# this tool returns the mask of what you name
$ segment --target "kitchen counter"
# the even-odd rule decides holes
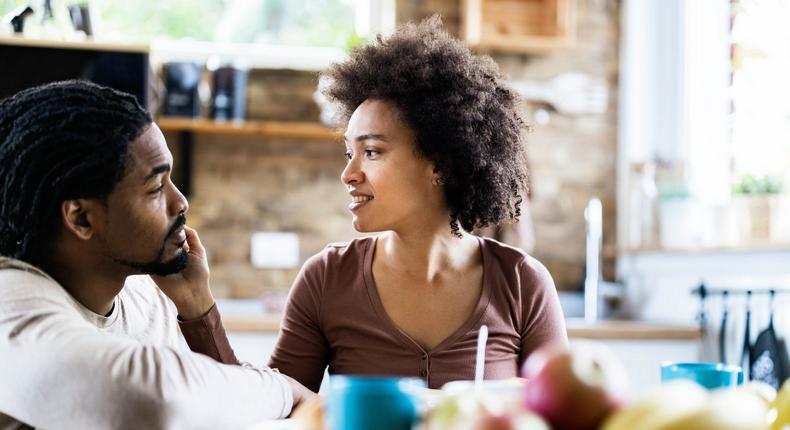
[[[592,323],[588,323],[582,319],[567,319],[567,326],[569,338],[626,340],[630,339],[653,340],[699,340],[703,337],[699,327],[695,325],[685,325],[669,324],[632,320],[603,320]],[[227,314],[222,317],[226,331],[237,333],[278,333],[282,316],[278,314],[266,315],[237,315]]]
[[[605,320],[589,323],[582,319],[569,319],[566,321],[569,338],[606,339],[618,339],[623,340],[632,339],[655,340],[702,340],[702,331],[698,325],[683,325],[633,320]]]
[[[698,326],[690,324],[685,325],[633,320],[603,320],[592,323],[588,323],[579,318],[567,318],[567,329],[571,344],[590,340],[606,346],[624,365],[630,377],[636,395],[660,384],[660,364],[665,361],[697,361],[701,359],[702,333]],[[223,322],[231,343],[240,360],[252,363],[266,363],[275,347],[281,320],[281,314],[263,314],[259,309],[259,304],[251,302],[249,307],[224,305]]]

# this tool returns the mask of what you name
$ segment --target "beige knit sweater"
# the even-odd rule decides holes
[[[54,280],[36,268],[16,260],[0,257],[0,429],[35,427],[47,429],[113,429],[118,428],[155,429],[242,428],[257,421],[284,417],[290,413],[293,401],[291,388],[283,377],[267,368],[255,368],[220,364],[204,355],[187,351],[179,338],[174,307],[148,276],[129,277],[109,317],[97,315],[78,303]]]

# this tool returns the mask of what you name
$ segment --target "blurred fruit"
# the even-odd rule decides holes
[[[497,380],[484,380],[482,386],[481,398],[494,415],[515,413],[523,409],[524,405],[524,393],[527,379],[514,377],[510,378]],[[446,395],[460,394],[466,392],[474,392],[475,388],[475,381],[453,381],[445,384],[440,391]]]
[[[540,416],[528,411],[521,411],[511,418],[513,430],[552,430],[549,426]]]
[[[758,397],[762,399],[767,405],[771,406],[775,400],[777,395],[777,391],[770,385],[766,383],[758,381],[751,381],[738,388],[740,389],[745,389],[751,391]]]
[[[467,429],[472,430],[513,430],[509,416],[493,415],[486,413],[482,413],[470,419],[468,426],[462,426],[459,430]]]
[[[614,411],[623,405],[627,396],[628,379],[625,369],[618,359],[604,346],[590,342],[577,342],[569,349],[561,345],[548,345],[540,348],[529,356],[524,366],[524,375],[529,381],[525,390],[525,404],[527,408],[546,419],[554,430],[594,430]]]
[[[750,382],[744,386],[740,386],[733,389],[722,389],[714,390],[711,398],[710,407],[718,420],[727,423],[721,424],[719,428],[729,430],[769,430],[769,412],[771,405],[767,399],[776,395],[774,389],[769,385],[757,382]]]
[[[472,391],[449,395],[434,408],[430,411],[426,420],[426,430],[551,430],[544,420],[538,416],[528,411],[517,411],[497,412],[502,409],[495,407],[497,402],[494,397],[489,397],[484,394],[476,394]]]
[[[769,430],[768,417],[769,406],[759,394],[749,388],[739,387],[738,388],[718,389],[713,391],[707,404],[704,408],[668,426],[659,428],[663,430],[677,430],[684,429],[707,430]]]
[[[661,386],[649,392],[641,399],[635,403],[625,407],[608,418],[604,423],[601,430],[653,430],[663,428],[705,408],[709,395],[707,391],[695,383],[689,381],[679,380]]]
[[[786,380],[780,388],[772,405],[775,409],[776,417],[772,425],[771,430],[785,430],[790,429],[790,380]]]
[[[437,406],[430,411],[426,421],[427,430],[451,430],[456,428],[465,421],[469,423],[469,417],[482,414],[490,415],[490,413],[482,401],[471,393],[461,393],[450,395],[439,402]]]
[[[763,389],[756,385],[750,385],[734,388],[720,389],[709,392],[693,382],[687,381],[676,381],[657,388],[639,401],[622,409],[606,420],[601,430],[767,430],[769,421],[769,404],[764,397]]]

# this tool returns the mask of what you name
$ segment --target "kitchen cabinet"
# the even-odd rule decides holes
[[[464,0],[462,4],[462,39],[471,46],[478,49],[523,53],[537,53],[570,46],[575,42],[576,24],[576,0]]]
[[[0,69],[0,99],[10,96],[24,89],[52,82],[73,79],[87,80],[134,95],[143,106],[147,106],[149,99],[149,62],[150,51],[147,45],[96,42],[91,40],[79,41],[71,41],[29,38],[21,36],[0,36],[0,58],[2,62]]]

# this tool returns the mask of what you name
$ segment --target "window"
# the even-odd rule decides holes
[[[105,0],[97,1],[95,5],[101,17],[103,31],[115,39],[150,41],[152,38],[169,40],[188,39],[207,42],[236,43],[250,43],[275,45],[328,47],[343,48],[354,36],[355,25],[354,0],[171,0],[127,2]]]
[[[790,28],[787,24],[790,20],[790,2],[775,0],[740,0],[734,4],[732,36],[733,52],[732,66],[733,74],[732,81],[734,174],[739,178],[750,177],[776,182],[779,187],[790,172],[790,79]]]
[[[622,254],[647,249],[683,249],[781,247],[790,247],[790,200],[786,191],[790,177],[790,85],[786,78],[790,73],[790,30],[785,26],[790,19],[790,2],[778,0],[628,0],[624,2],[621,54],[620,121],[618,183],[618,244]]]
[[[394,0],[174,0],[142,1],[92,0],[91,13],[99,17],[93,21],[97,40],[131,43],[150,43],[156,57],[163,56],[165,60],[175,59],[205,61],[208,56],[246,57],[250,66],[295,66],[288,61],[302,62],[313,68],[322,68],[341,57],[348,48],[360,42],[369,34],[391,31],[394,26]],[[68,33],[68,16],[64,2],[52,0],[56,21],[61,33]],[[0,0],[0,7],[3,14],[23,4],[29,4],[30,0]],[[35,15],[30,22],[41,20]]]

